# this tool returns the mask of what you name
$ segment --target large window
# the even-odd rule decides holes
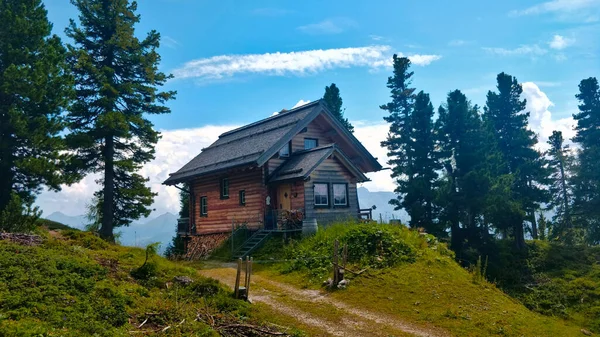
[[[346,206],[348,205],[347,194],[347,184],[333,184],[333,196],[334,206]]]
[[[206,196],[202,196],[200,199],[200,215],[203,216],[207,216],[208,214],[207,202],[207,198]]]
[[[317,147],[318,145],[318,139],[310,138],[304,138],[304,146],[305,150],[311,149]]]
[[[239,193],[239,202],[241,206],[245,206],[246,203],[246,199],[245,190],[240,190]]]
[[[227,178],[222,178],[221,181],[221,186],[220,191],[221,189],[220,195],[221,199],[228,199],[229,197],[229,179]]]
[[[287,144],[282,147],[279,151],[279,157],[289,157],[290,153],[290,143],[288,142]]]
[[[329,204],[329,197],[328,184],[324,183],[315,183],[314,186],[314,205],[317,206],[328,206]]]

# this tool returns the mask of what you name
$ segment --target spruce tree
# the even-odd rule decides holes
[[[58,37],[51,34],[52,26],[47,18],[47,12],[41,0],[16,1],[0,0],[0,213],[5,210],[12,200],[17,200],[30,205],[34,200],[37,193],[45,186],[53,190],[59,190],[62,183],[74,182],[75,176],[66,171],[67,155],[62,151],[65,147],[59,133],[65,128],[62,112],[67,107],[72,94],[72,78],[69,74],[65,58],[66,51]]]
[[[600,89],[597,79],[592,77],[581,81],[579,85],[579,92],[576,96],[579,101],[579,112],[573,115],[577,122],[576,129],[576,136],[572,139],[579,147],[574,179],[574,215],[581,226],[586,228],[588,243],[600,243]]]
[[[571,208],[572,202],[572,189],[567,175],[570,169],[572,162],[568,145],[565,146],[562,132],[554,130],[547,143],[550,145],[550,149],[546,152],[548,159],[548,163],[551,173],[550,177],[551,181],[549,190],[551,197],[550,203],[548,205],[548,209],[555,209],[555,214],[553,218],[554,227],[553,232],[555,237],[571,241],[570,232],[572,228]]]
[[[387,164],[391,165],[392,171],[391,176],[395,181],[397,185],[395,192],[398,196],[397,198],[390,200],[390,204],[394,205],[396,210],[402,209],[402,197],[413,177],[409,174],[409,169],[412,165],[412,158],[409,148],[411,141],[411,128],[409,121],[414,105],[414,93],[415,89],[410,87],[413,72],[409,72],[410,64],[410,60],[405,57],[399,57],[393,54],[393,76],[388,77],[387,86],[390,90],[391,94],[391,102],[380,106],[382,110],[386,111],[390,114],[384,117],[385,121],[390,124],[388,134],[386,140],[381,142],[381,146],[387,148],[389,160]]]
[[[408,169],[409,181],[400,192],[404,195],[401,205],[411,217],[410,226],[414,228],[423,227],[430,233],[440,236],[445,234],[444,228],[440,228],[437,220],[437,211],[434,203],[435,195],[435,185],[437,181],[439,165],[438,154],[435,147],[436,143],[433,124],[434,108],[430,101],[429,95],[421,91],[416,95],[414,107],[410,120],[412,140],[406,148],[411,157],[411,164]]]
[[[343,125],[351,132],[354,132],[354,128],[352,125],[344,115],[345,108],[342,109],[343,101],[340,95],[340,91],[338,87],[333,83],[329,86],[325,86],[325,92],[323,97],[323,101],[328,109],[340,122]]]
[[[461,250],[462,236],[460,232],[461,224],[463,228],[476,229],[478,225],[478,219],[482,213],[488,184],[482,163],[486,155],[483,145],[484,139],[482,122],[476,105],[472,106],[466,97],[458,89],[448,94],[446,104],[438,109],[438,118],[436,122],[436,130],[440,152],[440,159],[444,169],[444,179],[438,191],[438,202],[442,206],[441,221],[448,223],[451,230],[451,246],[457,253]]]
[[[484,114],[493,134],[500,157],[495,179],[496,202],[500,202],[499,197],[509,198],[501,202],[506,208],[505,217],[498,213],[494,217],[499,228],[504,231],[510,230],[515,242],[516,249],[525,249],[524,232],[524,222],[527,217],[531,217],[539,207],[539,203],[545,201],[545,196],[541,187],[541,183],[546,178],[540,153],[534,149],[537,139],[535,134],[527,128],[529,113],[524,111],[526,106],[526,100],[521,100],[522,88],[516,78],[501,72],[497,77],[497,86],[498,92],[488,92]],[[491,207],[497,211],[502,212],[498,204]]]
[[[157,51],[161,35],[152,29],[143,40],[138,39],[134,33],[135,26],[141,19],[136,13],[137,3],[126,0],[71,0],[79,11],[79,25],[72,19],[66,33],[75,43],[69,47],[69,62],[75,73],[77,100],[70,110],[69,119],[71,131],[68,140],[77,150],[81,166],[85,171],[101,173],[100,183],[102,187],[95,195],[99,203],[98,208],[101,221],[100,235],[108,240],[113,240],[113,227],[126,226],[142,216],[148,216],[155,194],[145,185],[147,180],[136,172],[146,163],[154,158],[154,146],[159,138],[159,134],[144,114],[163,114],[171,111],[163,104],[174,97],[175,91],[162,92],[157,89],[171,77],[157,70],[161,58]]]

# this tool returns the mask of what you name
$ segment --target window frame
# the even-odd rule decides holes
[[[246,204],[246,191],[244,190],[240,190],[239,193],[239,205],[241,206],[245,206]]]
[[[289,158],[291,154],[291,142],[289,142],[279,150],[278,154],[279,158]],[[282,155],[281,152],[284,148],[287,148],[287,154]]]
[[[200,216],[203,217],[207,217],[208,215],[208,207],[207,196],[201,196],[200,199]]]
[[[340,208],[349,207],[348,190],[348,183],[332,183],[332,198],[333,204],[332,202],[333,207],[338,208]],[[345,203],[343,204],[338,204],[336,203],[335,188],[336,185],[340,185],[343,186],[344,190],[344,195]]]
[[[330,195],[330,185],[329,183],[321,182],[315,182],[313,185],[313,204],[315,208],[329,208],[331,203],[330,200],[331,200]],[[327,193],[326,192],[327,202],[326,204],[317,204],[316,196],[317,198],[316,189],[316,185],[325,185]]]
[[[228,177],[224,177],[220,179],[220,198],[223,199],[229,199],[230,185],[229,179]]]
[[[304,137],[304,150],[309,150],[315,148],[319,146],[319,142],[317,138]],[[307,148],[306,143],[307,140],[310,140],[315,142],[315,146],[310,148]]]

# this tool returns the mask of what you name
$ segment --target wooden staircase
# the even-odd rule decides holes
[[[244,258],[254,251],[270,236],[271,232],[261,229],[256,232],[246,241],[242,245],[233,255],[234,259]]]

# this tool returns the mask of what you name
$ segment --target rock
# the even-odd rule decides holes
[[[327,280],[323,282],[323,286],[331,287],[333,284],[333,279],[330,278],[328,279]]]
[[[345,289],[349,284],[349,280],[345,279],[341,281],[340,281],[337,286],[340,289]]]
[[[186,286],[194,282],[190,277],[186,276],[177,276],[173,278],[174,282],[175,282],[180,284]]]
[[[581,329],[580,331],[585,335],[587,336],[591,336],[593,335],[592,332],[589,331],[585,329]]]

